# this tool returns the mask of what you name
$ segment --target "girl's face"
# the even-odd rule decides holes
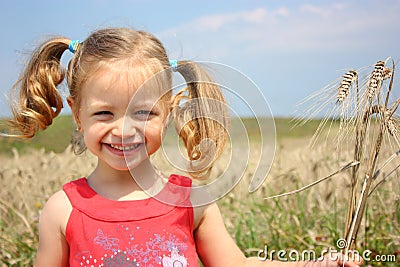
[[[112,168],[118,170],[134,169],[142,163],[149,160],[148,156],[154,153],[161,145],[164,120],[166,116],[165,111],[165,101],[160,100],[162,90],[146,84],[145,88],[137,89],[152,76],[149,72],[148,76],[141,71],[137,77],[132,77],[132,72],[120,67],[111,66],[103,67],[87,80],[81,89],[79,110],[75,113],[78,125],[83,133],[85,143],[88,149],[102,161]]]

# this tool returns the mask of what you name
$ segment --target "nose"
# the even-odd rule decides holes
[[[129,117],[124,116],[114,121],[111,133],[112,133],[112,135],[122,139],[123,138],[127,138],[132,137],[136,134],[137,130],[136,127],[133,122]]]

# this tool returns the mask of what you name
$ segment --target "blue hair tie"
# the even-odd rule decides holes
[[[79,40],[72,40],[68,47],[69,51],[72,51],[70,52],[75,53],[78,47],[78,45],[82,42]]]
[[[172,71],[176,72],[175,71],[177,70],[178,64],[178,60],[169,60],[169,63],[172,69]]]

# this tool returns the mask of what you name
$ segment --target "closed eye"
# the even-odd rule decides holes
[[[147,120],[151,118],[152,117],[157,115],[154,111],[150,110],[139,110],[134,113],[135,117],[136,117],[141,120]]]
[[[111,119],[113,117],[113,113],[109,111],[98,111],[100,112],[95,112],[94,114],[94,118],[97,120],[101,121],[105,121]]]
[[[148,110],[138,110],[140,111],[136,111],[135,114],[140,115],[148,115],[152,114],[152,111]]]

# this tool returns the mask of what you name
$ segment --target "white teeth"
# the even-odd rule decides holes
[[[117,149],[123,151],[131,150],[136,148],[140,145],[139,144],[129,145],[131,146],[126,146],[118,145],[110,144],[110,145],[112,148]]]

